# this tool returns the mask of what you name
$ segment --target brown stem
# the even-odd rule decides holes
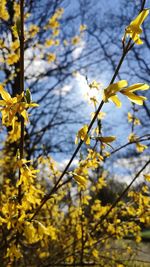
[[[20,94],[24,92],[24,0],[20,0],[20,23],[19,27],[21,27],[17,30],[20,32],[18,32],[20,44]],[[20,159],[23,159],[24,149],[24,120],[23,116],[20,117],[21,129],[21,133],[19,149],[20,155]],[[18,197],[20,203],[21,201],[21,185],[19,185],[18,192]],[[19,180],[21,175],[20,171],[19,170]]]
[[[148,136],[144,138],[144,136],[139,137],[137,140],[130,142],[128,142],[121,146],[113,150],[110,154],[111,155],[117,152],[130,145],[135,144],[139,142],[143,142],[148,141],[150,140],[150,136]],[[106,158],[108,157],[103,157]]]
[[[144,8],[146,1],[147,0],[143,0],[141,6],[141,10],[140,10],[141,12]]]
[[[20,24],[18,29],[18,33],[20,44],[20,91],[19,89],[20,94],[24,92],[24,0],[20,0]],[[23,116],[20,116],[21,130],[20,143],[19,147],[20,157],[21,160],[23,158],[24,142],[24,120]],[[19,185],[18,190],[18,200],[19,204],[21,204],[22,194],[22,190],[21,185]],[[19,231],[17,229],[16,238],[16,246],[19,242],[19,239],[20,235]],[[20,208],[18,211],[18,219],[20,216]],[[21,174],[20,169],[19,172],[19,179],[20,181]],[[16,258],[16,261],[14,264],[18,266],[18,262]]]

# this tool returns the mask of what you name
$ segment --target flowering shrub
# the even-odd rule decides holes
[[[1,156],[0,164],[2,176],[1,180],[0,207],[0,235],[1,241],[0,260],[1,266],[52,266],[64,264],[74,266],[87,264],[105,266],[126,266],[132,255],[132,249],[126,241],[116,248],[113,240],[121,240],[131,236],[139,243],[141,239],[140,228],[141,223],[150,226],[150,201],[148,193],[148,186],[143,186],[141,191],[137,192],[129,190],[134,182],[150,163],[149,159],[135,176],[132,181],[121,193],[112,204],[108,203],[104,205],[99,197],[101,190],[107,186],[108,171],[104,170],[103,163],[111,154],[107,149],[116,138],[115,136],[104,136],[101,127],[103,114],[101,111],[103,106],[110,101],[114,102],[117,107],[121,107],[121,102],[118,97],[119,92],[135,104],[142,105],[147,98],[135,92],[150,89],[148,84],[139,83],[131,85],[125,80],[115,81],[123,60],[134,45],[141,45],[142,24],[149,13],[149,9],[143,9],[125,30],[123,38],[123,46],[122,55],[110,84],[103,91],[101,103],[94,97],[91,102],[96,110],[92,115],[92,119],[89,125],[83,125],[76,135],[76,148],[69,162],[62,172],[58,169],[58,164],[49,156],[42,155],[38,160],[37,170],[31,161],[27,160],[24,148],[25,127],[29,122],[29,109],[39,106],[31,100],[31,94],[29,89],[24,88],[24,43],[27,38],[34,38],[39,29],[36,25],[30,25],[28,32],[24,32],[24,19],[29,14],[24,14],[24,1],[21,0],[19,5],[18,1],[14,1],[14,24],[13,29],[14,39],[11,44],[10,50],[6,52],[6,62],[10,67],[20,61],[20,86],[19,93],[14,96],[10,95],[5,88],[7,80],[0,85],[2,125],[9,129]],[[60,41],[55,39],[60,30],[59,20],[63,13],[63,9],[58,9],[43,28],[51,30],[52,38],[46,40],[45,47],[58,46]],[[142,152],[147,147],[140,143],[141,139],[132,132],[129,138],[129,144],[135,143],[138,152]],[[84,143],[86,147],[86,152],[72,171],[68,169]],[[4,21],[10,20],[6,1],[2,0],[0,18]],[[129,122],[136,125],[141,122],[131,114],[127,114]],[[94,80],[89,86],[89,90],[99,90],[100,84]],[[49,63],[56,60],[56,55],[48,52],[47,59]],[[16,152],[7,149],[7,145],[15,142]],[[74,45],[78,44],[80,38],[76,36],[71,40]],[[144,178],[149,181],[150,173],[145,173]],[[123,198],[128,191],[128,201],[125,202]],[[81,25],[81,32],[86,29],[86,25]],[[2,49],[6,47],[1,41]]]

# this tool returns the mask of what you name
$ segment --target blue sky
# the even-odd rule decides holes
[[[116,108],[114,104],[108,103],[104,105],[103,111],[105,111],[107,115],[103,121],[104,127],[104,135],[116,135],[118,141],[114,143],[114,148],[118,147],[118,145],[125,144],[128,140],[128,136],[130,132],[131,126],[128,125],[127,120],[127,113],[131,108],[132,104],[127,98],[123,96],[119,96],[123,102],[123,105],[121,109]],[[103,88],[109,84],[112,75],[112,71],[108,68],[105,68],[103,72],[99,72],[97,66],[94,72],[94,67],[91,73],[88,69],[83,72],[79,73],[79,78],[74,78],[73,84],[71,80],[71,86],[72,84],[75,92],[76,98],[73,98],[73,101],[83,100],[84,102],[82,109],[82,115],[85,119],[85,123],[90,123],[90,117],[91,109],[84,97],[87,87],[85,78],[85,74],[89,73],[88,74],[88,79],[91,83],[93,79],[103,84]],[[104,16],[105,19],[107,14],[110,10],[112,14],[116,15],[121,7],[122,8],[121,1],[112,1],[110,0],[106,1],[102,0],[96,3],[100,6],[99,12],[100,10],[100,16]],[[85,52],[87,48],[87,43],[81,43],[83,44],[79,45],[81,49],[77,46],[76,56],[82,55],[82,52]],[[77,8],[76,1],[70,1],[70,7],[73,11],[73,8]],[[57,155],[56,158],[59,161],[63,161],[68,159],[68,155],[64,155],[63,159]],[[130,71],[125,61],[123,66],[124,70]],[[122,35],[118,35],[118,42],[121,46],[121,39]],[[82,127],[78,125],[73,128],[77,131],[77,130]],[[94,0],[89,3],[95,3]],[[121,54],[121,48],[120,50],[120,56]],[[124,79],[123,75],[121,79]],[[143,82],[139,80],[138,82]],[[98,98],[101,99],[101,97]],[[138,130],[138,125],[137,128]],[[84,42],[84,38],[83,41]]]

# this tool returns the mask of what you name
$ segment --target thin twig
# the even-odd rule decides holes
[[[135,176],[130,183],[123,191],[114,202],[103,217],[99,220],[92,230],[91,233],[92,233],[96,230],[97,226],[101,224],[108,216],[110,213],[116,206],[119,202],[125,195],[131,187],[132,185],[143,171],[150,163],[150,158],[145,164],[138,172]]]

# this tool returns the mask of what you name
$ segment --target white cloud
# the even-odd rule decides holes
[[[90,103],[90,99],[94,97],[96,97],[96,98],[99,102],[101,97],[101,92],[103,91],[99,90],[98,90],[94,88],[90,89],[88,84],[88,80],[87,82],[86,77],[78,72],[79,73],[76,73],[75,77],[77,84],[77,88],[78,86],[81,97]],[[94,80],[93,78],[92,82]]]
[[[70,159],[66,159],[62,160],[62,161],[58,163],[58,167],[60,171],[63,171],[66,166],[68,163]],[[79,162],[79,160],[78,159],[74,159],[74,160],[70,168],[71,169],[75,168],[75,166],[76,168]]]
[[[115,178],[120,181],[120,180],[123,182],[130,183],[133,179],[137,173],[138,173],[148,160],[149,159],[147,155],[142,155],[138,157],[126,158],[122,158],[117,160],[114,165],[116,169],[120,171],[120,174],[115,174]],[[150,169],[148,165],[144,170],[138,177],[134,184],[134,185],[138,183],[138,184],[145,180],[144,179],[143,174],[148,173]],[[124,172],[124,174],[121,173]]]
[[[65,96],[68,92],[72,90],[73,86],[71,84],[69,85],[64,85],[63,87],[59,88],[53,92],[57,95],[61,95],[60,94],[63,96]]]
[[[39,74],[44,74],[48,68],[49,67],[49,63],[41,58],[41,56],[38,50],[35,49],[37,48],[28,48],[25,52],[25,74],[30,78],[31,76],[31,81],[32,81],[36,80],[36,76],[41,75]]]
[[[77,59],[81,54],[83,50],[84,48],[85,50],[85,41],[82,40],[79,44],[78,47],[75,48],[72,54],[73,55],[73,59]]]
[[[77,72],[75,76],[75,77],[77,84],[78,87],[82,95],[84,95],[89,91],[89,87],[86,80],[85,76],[81,74],[78,72]]]

